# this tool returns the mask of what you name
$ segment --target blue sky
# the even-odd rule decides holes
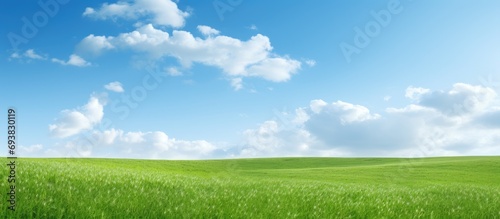
[[[0,100],[1,108],[15,107],[18,112],[18,155],[40,157],[112,157],[176,159],[295,156],[404,156],[495,155],[500,154],[500,106],[498,94],[500,87],[500,14],[500,3],[493,1],[459,1],[449,2],[397,0],[352,2],[344,1],[293,1],[288,3],[263,1],[191,1],[151,0],[95,1],[47,0],[33,1],[23,0],[1,2],[2,36],[0,59],[3,93]]]

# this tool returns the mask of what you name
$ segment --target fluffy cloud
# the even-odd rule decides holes
[[[54,124],[49,125],[49,130],[52,136],[58,138],[66,138],[63,142],[59,142],[49,149],[43,150],[43,146],[39,145],[20,148],[24,155],[36,154],[40,156],[65,157],[71,156],[76,157],[107,157],[140,158],[185,159],[204,158],[211,157],[218,148],[210,142],[203,140],[197,140],[193,141],[176,139],[169,136],[165,133],[160,131],[152,131],[146,132],[136,131],[126,132],[120,129],[110,128],[112,129],[101,130],[103,121],[106,94],[101,97],[91,96],[87,104],[76,109],[61,111],[61,117],[56,120]],[[122,85],[118,82],[113,82],[106,85],[106,89],[114,90],[118,90]]]
[[[114,20],[120,18],[130,20],[134,20],[144,18],[157,25],[176,27],[182,27],[185,22],[185,18],[189,16],[189,13],[182,11],[178,8],[176,3],[170,0],[135,0],[131,1],[120,1],[111,4],[105,3],[98,9],[87,7],[83,14],[85,16],[103,20],[110,19]]]
[[[77,46],[77,50],[79,54],[87,54],[98,55],[103,51],[113,49],[114,47],[110,42],[113,38],[114,37],[95,36],[92,34],[82,40]]]
[[[77,109],[69,110],[63,110],[61,113],[61,117],[56,120],[55,124],[49,125],[49,130],[52,136],[59,138],[63,138],[72,136],[80,133],[83,131],[92,129],[93,126],[99,123],[102,119],[104,114],[103,110],[105,103],[97,97],[93,96],[89,100],[87,104]]]
[[[92,53],[100,53],[104,51],[116,48],[130,49],[139,52],[149,54],[149,56],[158,59],[168,56],[176,58],[184,67],[188,67],[195,63],[199,63],[220,68],[229,78],[258,77],[275,82],[281,82],[289,80],[293,74],[297,72],[302,65],[299,61],[272,53],[272,47],[269,38],[260,34],[255,35],[248,40],[244,41],[226,36],[218,35],[219,31],[207,26],[198,26],[199,31],[208,38],[201,38],[193,36],[190,32],[178,30],[174,30],[172,34],[156,28],[151,24],[147,24],[138,28],[134,31],[120,34],[117,36],[100,36],[90,35],[83,39],[78,47],[91,48]]]
[[[62,65],[70,65],[79,67],[83,67],[90,66],[91,64],[79,56],[78,55],[72,54],[70,56],[68,61],[61,60],[56,58],[52,58],[51,61],[55,63],[58,63]]]
[[[65,149],[77,152],[77,156],[117,157],[134,158],[175,159],[187,159],[206,158],[211,156],[213,152],[217,149],[216,146],[204,140],[194,140],[196,141],[180,140],[170,137],[165,133],[160,131],[148,132],[128,132],[118,129],[110,129],[103,131],[93,130],[89,134],[80,136],[76,139],[69,141],[64,144]]]
[[[383,115],[371,112],[367,107],[340,101],[329,103],[322,100],[312,100],[308,107],[296,109],[294,118],[281,117],[277,120],[271,120],[264,123],[257,129],[251,129],[244,132],[246,147],[240,151],[242,156],[276,155],[281,156],[299,154],[303,156],[311,155],[326,156],[420,156],[475,155],[500,154],[500,136],[497,132],[500,128],[500,109],[495,91],[489,88],[460,83],[456,83],[449,91],[432,91],[422,88],[407,88],[406,96],[415,103],[401,108],[387,108]]]
[[[182,27],[189,13],[179,10],[176,3],[170,0],[136,0],[132,1],[121,1],[111,4],[105,3],[98,9],[88,7],[82,15],[99,19],[116,19],[120,18],[138,21],[134,26],[138,28],[134,31],[113,36],[98,36],[91,34],[86,37],[77,45],[76,54],[83,55],[98,55],[105,51],[117,49],[128,49],[141,53],[154,60],[161,60],[165,57],[172,57],[178,60],[187,69],[194,63],[198,63],[219,68],[225,73],[235,90],[243,89],[242,78],[247,77],[259,77],[269,81],[282,82],[289,80],[301,67],[301,62],[290,58],[272,53],[272,48],[268,37],[258,34],[245,41],[227,36],[220,35],[220,31],[205,25],[198,25],[197,28],[203,38],[196,37],[190,32],[179,30],[174,30],[170,33],[155,27],[162,26]],[[306,65],[315,66],[315,60],[306,60]],[[63,64],[70,64],[71,59],[67,62],[59,60],[54,61]],[[89,64],[82,59],[79,66],[84,66]],[[175,76],[180,75],[175,71],[170,73]]]
[[[424,94],[429,92],[431,90],[425,88],[417,87],[416,87],[411,86],[406,89],[405,97],[409,98],[410,99],[416,99],[420,98],[420,96]]]
[[[198,25],[197,28],[204,36],[208,36],[219,35],[220,32],[219,31],[208,26],[202,25]]]
[[[382,118],[379,114],[371,113],[367,107],[361,106],[339,101],[324,105],[318,110],[316,104],[322,100],[312,101],[310,105],[309,116],[311,118],[304,122],[304,129],[323,142],[325,146],[333,148],[338,148],[351,151],[354,154],[368,154],[377,151],[391,150],[398,145],[405,144],[407,140],[412,140],[411,133],[411,123],[405,123],[399,124],[398,121],[403,121],[399,116],[392,118]]]
[[[310,102],[310,106],[309,106],[311,110],[315,113],[320,113],[323,108],[328,105],[325,101],[321,100],[313,100]]]
[[[423,95],[419,99],[419,103],[420,105],[436,109],[448,115],[462,115],[472,113],[479,113],[490,105],[497,95],[493,89],[480,86],[474,86],[457,82],[449,92],[439,91],[429,92]]]
[[[267,57],[252,65],[248,67],[247,76],[254,76],[261,77],[267,80],[275,82],[279,82],[286,81],[290,79],[292,74],[294,74],[301,66],[301,62],[285,57]]]
[[[331,111],[338,112],[342,114],[339,116],[341,124],[360,122],[371,120],[375,120],[381,117],[380,116],[379,114],[371,114],[368,108],[365,107],[360,105],[355,105],[348,103],[340,101],[330,104],[333,106],[332,107]]]
[[[284,130],[283,127],[280,127],[277,121],[270,120],[263,123],[256,129],[248,129],[243,132],[243,147],[241,148],[236,156],[247,157],[261,157],[284,156],[293,156],[299,154],[301,150],[307,150],[309,146],[308,141],[309,133],[299,130]]]
[[[257,127],[242,131],[241,142],[229,146],[211,143],[204,140],[181,140],[173,138],[160,131],[136,132],[128,132],[118,129],[97,130],[91,128],[102,119],[102,103],[96,98],[92,97],[86,105],[78,109],[63,111],[63,117],[50,127],[53,134],[60,137],[76,135],[84,130],[90,130],[87,135],[81,135],[61,145],[59,149],[76,151],[77,156],[120,157],[183,159],[234,157],[314,156],[436,156],[459,155],[488,155],[500,153],[500,107],[495,91],[487,87],[458,83],[446,91],[433,91],[425,89],[416,89],[419,95],[406,95],[411,104],[398,108],[387,108],[384,112],[374,113],[368,107],[342,101],[328,102],[319,99],[310,101],[308,106],[298,108],[291,112],[275,112],[278,118],[264,122]],[[461,111],[449,111],[458,105],[466,109]],[[25,150],[43,150],[39,146]]]
[[[124,89],[121,83],[117,81],[113,82],[109,82],[111,83],[105,85],[104,88],[111,91],[115,92],[120,93],[124,92]]]
[[[245,131],[244,134],[247,144],[253,148],[261,151],[265,150],[266,151],[271,151],[276,148],[282,145],[283,143],[280,138],[277,138],[276,135],[278,132],[278,126],[277,122],[273,121],[265,121],[259,128],[254,130],[250,129]]]

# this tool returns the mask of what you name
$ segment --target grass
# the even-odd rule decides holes
[[[17,208],[15,213],[5,210],[0,211],[0,218],[291,218],[500,218],[500,157],[451,157],[445,158],[403,159],[387,158],[283,158],[194,161],[173,161],[106,159],[17,159]],[[2,200],[7,200],[7,168],[4,164],[1,176],[0,186],[3,196]],[[7,201],[2,201],[2,208],[6,209]],[[6,165],[8,159],[0,159]]]

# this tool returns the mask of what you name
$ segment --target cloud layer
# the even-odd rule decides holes
[[[401,108],[387,108],[383,115],[373,113],[366,107],[341,101],[330,103],[320,100],[311,100],[309,107],[297,109],[293,117],[281,115],[279,120],[271,120],[264,123],[258,128],[245,131],[246,141],[246,148],[239,154],[243,155],[264,156],[273,150],[274,154],[302,156],[312,154],[323,156],[431,156],[456,155],[484,155],[500,153],[500,109],[496,92],[490,88],[457,83],[448,91],[432,91],[422,88],[409,87],[406,92],[406,97],[415,103]]]
[[[83,16],[104,20],[110,19],[115,20],[120,18],[130,20],[145,19],[157,25],[176,27],[182,27],[185,23],[185,18],[189,16],[189,12],[180,11],[176,4],[170,0],[135,0],[133,1],[119,1],[116,3],[111,4],[105,3],[98,9],[87,7],[84,12]]]
[[[119,49],[129,49],[141,53],[145,53],[155,59],[159,59],[163,57],[174,57],[185,67],[189,67],[194,63],[199,63],[220,68],[226,76],[237,80],[243,77],[258,77],[275,82],[281,82],[289,80],[293,74],[297,72],[301,66],[301,62],[290,58],[272,53],[272,47],[268,37],[258,34],[245,41],[237,39],[227,36],[219,35],[219,31],[207,26],[198,26],[198,29],[204,38],[196,37],[188,31],[175,30],[170,34],[160,29],[155,28],[151,23],[138,28],[134,31],[120,34],[117,36],[96,36],[91,34],[82,40],[78,46],[82,52],[98,54],[108,50]],[[234,83],[233,79],[233,86],[237,89],[241,87],[241,83]]]
[[[490,88],[460,83],[456,83],[447,91],[433,91],[422,88],[408,87],[405,94],[411,104],[398,108],[390,107],[379,113],[372,112],[368,107],[338,100],[330,103],[320,99],[310,101],[308,106],[295,109],[293,112],[276,112],[277,119],[265,121],[257,127],[241,131],[241,142],[225,143],[214,143],[203,140],[178,140],[161,131],[125,131],[117,129],[98,130],[94,128],[102,121],[105,104],[93,95],[85,106],[72,110],[64,110],[61,117],[49,128],[53,136],[60,138],[74,136],[78,137],[61,142],[57,151],[50,147],[45,153],[68,150],[78,151],[77,156],[185,159],[241,157],[310,156],[393,156],[408,157],[462,155],[487,155],[500,153],[500,101],[495,91]],[[33,151],[40,153],[43,148],[39,145],[24,148],[26,153]]]

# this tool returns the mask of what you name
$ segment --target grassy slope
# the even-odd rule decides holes
[[[366,158],[294,158],[188,161],[117,160],[111,159],[18,159],[18,207],[16,213],[0,211],[0,217],[11,216],[24,218],[35,217],[87,218],[120,216],[156,218],[160,217],[179,218],[234,217],[265,218],[276,216],[283,218],[327,217],[431,217],[500,218],[500,157],[457,157],[451,158],[400,159]],[[3,195],[7,192],[6,180],[0,182]],[[0,175],[5,180],[7,171],[5,167]],[[2,208],[6,206],[3,200]]]

